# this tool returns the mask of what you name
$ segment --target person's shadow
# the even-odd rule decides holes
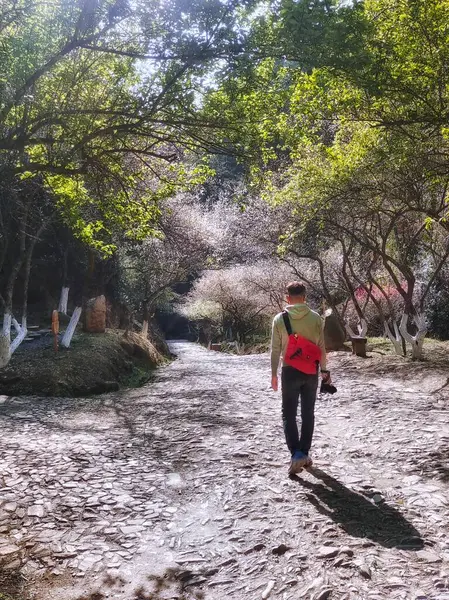
[[[396,547],[407,550],[419,550],[423,548],[424,542],[418,530],[397,510],[384,502],[377,505],[361,494],[351,491],[340,482],[320,469],[311,467],[308,471],[322,482],[316,483],[294,475],[289,478],[308,490],[306,497],[319,512],[330,518],[337,523],[351,536],[369,539],[387,548]]]

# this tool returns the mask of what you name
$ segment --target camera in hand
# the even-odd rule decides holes
[[[320,393],[324,393],[333,394],[337,392],[337,388],[333,385],[325,382],[326,381],[322,381],[320,391]]]

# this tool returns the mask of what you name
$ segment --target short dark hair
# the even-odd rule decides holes
[[[286,288],[288,296],[297,297],[305,297],[306,293],[306,288],[304,284],[298,281],[289,282]]]

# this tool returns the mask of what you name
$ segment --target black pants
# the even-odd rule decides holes
[[[284,366],[282,369],[282,414],[284,431],[288,448],[292,454],[297,450],[299,450],[307,454],[311,446],[314,428],[314,413],[318,382],[318,375],[311,375],[305,374],[290,366]],[[296,418],[298,409],[299,397],[301,400],[301,436],[299,437]]]

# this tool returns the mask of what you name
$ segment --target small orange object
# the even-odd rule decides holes
[[[56,353],[58,350],[58,345],[59,323],[59,317],[58,312],[59,311],[55,310],[52,313],[52,333],[54,337],[54,349]]]

